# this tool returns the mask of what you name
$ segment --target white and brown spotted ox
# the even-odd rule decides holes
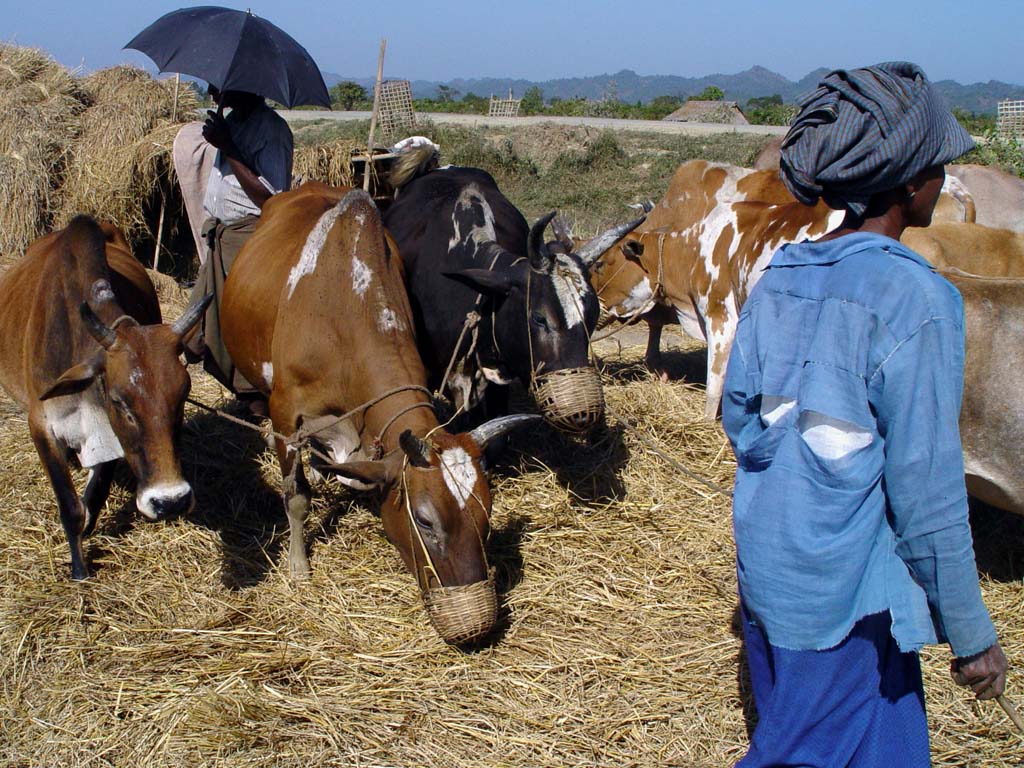
[[[146,519],[155,520],[191,509],[193,490],[183,478],[176,449],[190,378],[181,360],[182,338],[200,318],[206,303],[192,307],[173,325],[162,324],[159,305],[152,283],[117,229],[80,215],[65,228],[34,241],[23,257],[0,278],[0,386],[27,411],[31,437],[54,490],[71,553],[71,575],[78,580],[89,575],[82,553],[82,537],[90,533],[109,492],[116,460],[124,456],[138,481],[136,505]],[[68,466],[72,460],[91,471],[82,500],[77,496]]]
[[[452,435],[438,424],[426,387],[427,376],[416,347],[412,314],[403,281],[402,261],[371,198],[362,191],[311,183],[275,196],[264,206],[260,223],[239,254],[226,281],[221,309],[222,337],[239,371],[268,396],[273,429],[281,435],[307,434],[335,462],[331,467],[351,488],[380,490],[382,527],[419,583],[433,623],[445,640],[462,642],[487,633],[495,618],[495,602],[485,554],[491,499],[480,457],[484,444],[515,424],[538,418],[519,415],[489,422],[470,433]],[[298,578],[310,574],[303,529],[311,494],[296,447],[278,438],[275,445],[283,477],[283,495],[290,528],[288,559],[291,573]],[[444,618],[452,605],[464,609],[454,626]]]
[[[679,166],[663,199],[650,212],[644,225],[609,251],[591,269],[592,283],[606,312],[622,321],[642,317],[651,325],[646,361],[653,371],[660,368],[659,344],[662,325],[674,318],[688,336],[708,342],[706,418],[713,419],[718,412],[727,361],[741,307],[776,250],[783,244],[817,237],[838,226],[844,215],[820,202],[811,208],[795,201],[776,173],[696,160]],[[942,195],[952,218],[970,215],[970,198],[957,188]]]

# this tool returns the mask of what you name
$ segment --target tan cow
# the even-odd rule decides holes
[[[88,574],[82,551],[82,537],[89,534],[108,495],[116,459],[124,457],[138,480],[137,507],[146,519],[155,520],[191,509],[193,490],[183,478],[176,449],[190,377],[180,359],[182,338],[200,318],[208,301],[191,308],[173,325],[163,325],[154,287],[118,229],[80,215],[64,229],[34,241],[23,257],[0,278],[0,386],[27,411],[31,437],[52,485],[71,552],[71,572],[74,579],[85,579]],[[91,473],[82,499],[78,499],[68,467],[72,457]]]
[[[774,171],[758,171],[699,160],[683,163],[676,172],[665,195],[637,231],[607,252],[591,270],[592,282],[607,313],[624,321],[644,316],[651,326],[646,361],[653,371],[660,367],[658,347],[665,314],[651,311],[659,305],[671,308],[686,335],[708,342],[708,360],[706,418],[713,419],[718,411],[727,360],[740,308],[775,252],[783,244],[820,236],[839,225],[845,214],[829,209],[822,201],[812,207],[797,203]],[[942,196],[951,217],[971,215],[970,198],[955,182]]]
[[[971,223],[937,223],[925,228],[907,228],[900,240],[940,269],[953,268],[969,273],[993,277],[1024,277],[1024,233],[1003,229],[998,229]]]
[[[335,463],[332,467],[351,487],[382,491],[381,514],[384,530],[419,583],[434,625],[448,642],[468,641],[489,631],[496,615],[495,593],[484,549],[488,535],[491,498],[480,458],[485,443],[517,423],[540,417],[512,416],[490,422],[468,434],[451,435],[438,424],[426,386],[426,374],[416,347],[412,314],[404,286],[402,261],[371,198],[362,191],[311,183],[274,197],[264,206],[259,226],[241,251],[227,279],[221,309],[224,342],[240,372],[268,396],[273,428],[282,435],[308,434]],[[311,495],[295,445],[277,438],[276,447],[283,478],[284,501],[290,528],[288,561],[292,575],[302,578],[309,573],[303,528]],[[371,405],[340,422],[337,418],[366,404]]]
[[[946,166],[947,177],[957,178],[968,191],[974,200],[977,210],[976,222],[986,226],[1011,230],[1024,233],[1024,180],[993,167],[970,164]]]
[[[945,272],[945,276],[957,287],[963,297],[967,338],[963,398],[960,421],[968,493],[993,506],[1024,515],[1024,467],[1020,460],[1020,447],[1024,442],[1024,404],[1020,382],[1024,364],[1024,280],[974,276]]]

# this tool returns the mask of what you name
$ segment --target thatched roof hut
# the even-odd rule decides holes
[[[718,101],[690,100],[681,107],[664,118],[665,121],[711,123],[741,125],[747,125],[749,122],[735,101]]]

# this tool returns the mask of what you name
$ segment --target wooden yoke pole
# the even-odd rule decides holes
[[[152,267],[154,271],[158,271],[159,255],[165,218],[166,202],[166,197],[162,196],[160,213],[159,217],[157,234]],[[180,82],[180,73],[176,73],[171,117],[172,123],[176,121]]]
[[[368,138],[367,153],[363,184],[363,190],[369,192],[370,184],[370,177],[373,170],[373,148],[374,136],[379,110],[379,104],[381,95],[383,66],[386,44],[386,38],[382,38],[380,46],[374,99]]]

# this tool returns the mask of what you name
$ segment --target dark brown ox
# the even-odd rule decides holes
[[[537,417],[520,416],[489,422],[469,434],[452,435],[440,427],[425,390],[426,373],[417,351],[412,314],[404,286],[402,262],[372,200],[364,192],[312,183],[273,197],[264,207],[257,230],[242,249],[227,279],[221,309],[223,339],[237,367],[248,380],[268,395],[273,429],[281,435],[310,434],[347,484],[358,489],[378,488],[382,492],[381,515],[385,531],[418,581],[434,625],[447,641],[460,642],[477,638],[491,629],[497,611],[485,553],[491,500],[480,457],[484,444],[514,424]],[[304,577],[310,573],[303,531],[311,493],[295,445],[277,438],[276,447],[283,478],[283,495],[290,528],[288,563],[293,576]],[[340,421],[336,418],[372,401],[372,406]]]
[[[844,215],[820,202],[814,207],[798,203],[773,171],[758,171],[697,160],[679,166],[663,199],[650,212],[643,226],[605,253],[591,270],[591,281],[606,312],[620,320],[646,319],[651,328],[646,359],[652,370],[660,369],[659,347],[661,328],[670,318],[680,323],[685,334],[708,342],[706,418],[713,419],[718,411],[727,360],[741,307],[779,246],[821,235],[837,226]],[[940,197],[949,217],[962,219],[973,213],[970,198],[953,181]]]
[[[968,492],[990,505],[1024,515],[1024,468],[1020,461],[1020,447],[1024,441],[1024,401],[1020,384],[1021,372],[1024,368],[1024,279],[990,278],[943,272],[961,293],[964,302],[966,341],[963,402],[960,417],[960,425]]]
[[[163,325],[156,293],[143,267],[134,259],[122,234],[111,225],[100,225],[88,217],[77,217],[64,229],[32,242],[23,258],[0,278],[0,385],[27,411],[30,434],[53,487],[71,552],[71,573],[74,580],[88,577],[82,551],[82,538],[91,532],[109,492],[116,459],[124,457],[138,480],[137,508],[150,521],[189,510],[193,503],[193,490],[183,478],[176,449],[190,379],[180,359],[182,338],[199,318],[206,304],[192,307],[174,325]],[[82,500],[76,494],[69,469],[71,459],[91,470]]]

